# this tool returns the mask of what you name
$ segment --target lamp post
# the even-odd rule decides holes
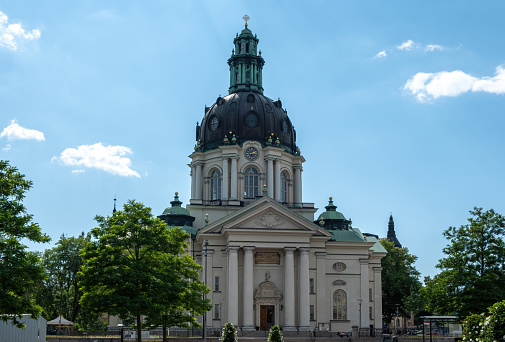
[[[358,299],[357,300],[359,304],[359,323],[358,336],[360,336],[361,330],[362,321],[361,312],[361,306],[363,301],[364,300],[360,298]]]
[[[204,280],[205,285],[207,288],[207,252],[208,244],[209,244],[208,240],[205,240],[204,245],[204,255],[205,261]],[[206,342],[207,340],[207,333],[206,320],[207,312],[205,312],[205,314],[203,316],[203,341]],[[204,295],[204,301],[206,298],[206,292]]]

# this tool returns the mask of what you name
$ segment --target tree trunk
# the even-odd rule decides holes
[[[141,316],[139,315],[137,315],[137,342],[142,342],[142,338],[141,334],[142,330],[141,323]]]
[[[167,329],[166,324],[163,324],[163,342],[167,342]]]

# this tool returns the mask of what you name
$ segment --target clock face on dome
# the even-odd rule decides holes
[[[253,161],[257,159],[259,155],[259,154],[258,150],[254,147],[249,147],[245,150],[244,154],[245,158],[250,161]]]

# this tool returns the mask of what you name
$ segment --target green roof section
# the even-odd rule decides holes
[[[162,215],[190,215],[188,210],[187,209],[182,207],[182,203],[179,199],[178,194],[178,192],[176,192],[174,198],[174,200],[170,202],[172,206],[167,208],[163,211]]]
[[[352,229],[352,222],[353,221],[346,219],[344,215],[336,210],[337,206],[334,205],[332,197],[329,197],[329,204],[325,207],[326,211],[321,214],[314,223],[319,225],[328,231],[332,232],[335,230],[343,230],[347,231]],[[346,235],[346,233],[342,233],[341,235]]]
[[[387,253],[386,249],[385,249],[375,235],[364,235],[366,241],[376,243],[369,249],[372,251],[376,253]]]
[[[175,192],[174,200],[169,203],[171,203],[171,207],[166,208],[161,215],[157,216],[166,223],[168,227],[180,227],[190,235],[195,236],[198,230],[197,228],[193,227],[193,223],[196,217],[191,216],[188,210],[182,207],[182,203],[179,199],[178,192]]]
[[[198,229],[194,227],[185,225],[183,226],[179,226],[181,229],[187,233],[192,236],[196,236]],[[170,230],[172,228],[178,227],[176,226],[170,226]]]
[[[351,229],[347,230],[343,229],[329,230],[329,232],[333,234],[332,240],[339,242],[366,242],[366,241],[362,235],[359,231],[359,230],[351,228]]]

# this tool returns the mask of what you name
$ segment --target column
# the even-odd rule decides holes
[[[295,282],[294,269],[294,257],[293,253],[296,248],[285,248],[285,254],[284,277],[284,308],[285,314],[284,330],[296,330],[295,321],[295,287],[294,280]]]
[[[196,167],[193,165],[191,165],[191,174],[190,172],[191,178],[191,199],[193,199],[195,198],[196,176]]]
[[[302,202],[301,180],[301,166],[294,166],[294,179],[295,185],[294,183],[295,190],[294,188],[295,193],[295,197],[294,202],[295,206],[301,206]]]
[[[253,255],[254,247],[244,247],[244,283],[243,306],[243,323],[242,330],[255,330],[254,321],[254,295],[253,272]]]
[[[299,330],[310,330],[310,320],[309,303],[310,305],[309,296],[309,257],[307,248],[299,248],[299,291]]]
[[[228,200],[229,186],[229,178],[228,163],[228,159],[227,157],[223,157],[222,170],[223,170],[222,179],[222,197],[221,195],[222,200]]]
[[[316,266],[317,270],[316,287],[317,294],[316,295],[316,318],[318,322],[329,322],[328,313],[330,309],[328,309],[328,304],[326,298],[326,269],[325,271],[326,253],[324,252],[316,252]]]
[[[274,195],[274,176],[273,159],[269,158],[267,160],[267,195],[271,198],[275,197],[274,196],[273,193]]]
[[[230,199],[235,200],[237,200],[238,193],[237,192],[238,179],[237,178],[238,174],[237,165],[237,156],[236,158],[235,156],[231,158],[231,187],[230,185],[231,190]]]
[[[228,247],[228,317],[227,321],[233,323],[236,327],[238,324],[238,303],[239,299],[238,292],[238,251],[239,247]]]
[[[200,163],[196,165],[196,169],[195,192],[195,199],[199,199],[198,200],[202,199],[201,182],[202,184],[202,164]]]
[[[376,331],[381,328],[382,310],[382,284],[381,275],[382,267],[373,267],[374,281],[374,288],[373,293],[374,299],[374,327]]]
[[[361,291],[360,298],[362,299],[361,310],[361,328],[369,328],[369,269],[368,265],[369,261],[368,259],[360,259],[361,279],[360,289]]]
[[[276,159],[275,162],[275,181],[274,179],[275,187],[275,200],[280,202],[282,200],[281,191],[281,178],[280,163],[280,159]],[[286,201],[287,202],[288,202],[287,198]]]
[[[208,249],[207,252],[207,262],[206,260],[207,265],[206,276],[207,274],[206,281],[206,285],[209,287],[210,291],[206,298],[213,299],[213,289],[214,291],[213,282],[214,279],[213,274],[213,255],[214,251]],[[210,310],[206,312],[206,321],[207,329],[211,329],[212,327],[213,315],[213,309]],[[205,264],[205,260],[204,258],[204,262]]]

